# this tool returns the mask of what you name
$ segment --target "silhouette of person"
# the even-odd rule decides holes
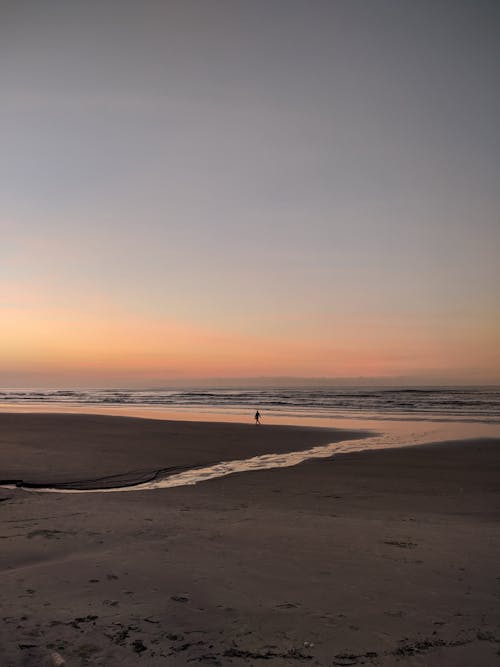
[[[259,411],[257,410],[255,414],[255,420],[256,424],[260,424],[260,418],[261,416]]]

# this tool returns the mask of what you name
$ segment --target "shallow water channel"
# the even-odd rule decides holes
[[[293,452],[277,454],[272,453],[241,460],[223,461],[211,466],[194,468],[179,473],[162,476],[161,472],[149,481],[128,485],[105,488],[89,488],[83,489],[63,487],[25,487],[21,484],[15,485],[5,485],[1,488],[21,488],[27,491],[39,493],[81,494],[96,493],[111,493],[154,490],[191,485],[237,473],[295,466],[307,460],[327,458],[342,454],[372,450],[411,446],[449,440],[462,440],[468,438],[500,437],[500,427],[496,424],[483,424],[406,422],[388,425],[385,433],[378,433],[357,439],[338,442]]]

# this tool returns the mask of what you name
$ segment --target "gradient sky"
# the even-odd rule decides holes
[[[403,378],[422,383],[500,383],[500,85],[500,6],[497,0],[318,0],[39,1],[0,1],[0,386],[168,384],[178,378],[277,376]]]

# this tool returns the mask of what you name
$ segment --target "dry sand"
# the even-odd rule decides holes
[[[58,654],[70,665],[354,665],[487,666],[500,664],[500,465],[500,441],[483,440],[343,455],[290,468],[239,474],[188,487],[131,493],[67,495],[0,489],[0,555],[1,589],[0,666],[56,664]],[[35,415],[0,415],[0,478],[39,482],[87,480],[115,475],[134,480],[157,470],[204,464],[270,452],[289,451],[360,434],[325,430],[155,421],[107,417]]]

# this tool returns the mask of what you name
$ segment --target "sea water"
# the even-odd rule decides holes
[[[185,419],[202,418],[209,420],[248,421],[258,408],[267,423],[303,423],[309,425],[331,425],[332,420],[346,419],[395,420],[459,420],[491,423],[500,422],[500,387],[351,387],[320,386],[314,387],[221,388],[157,389],[8,389],[0,390],[0,411],[30,411],[101,412],[167,418],[182,414]]]

